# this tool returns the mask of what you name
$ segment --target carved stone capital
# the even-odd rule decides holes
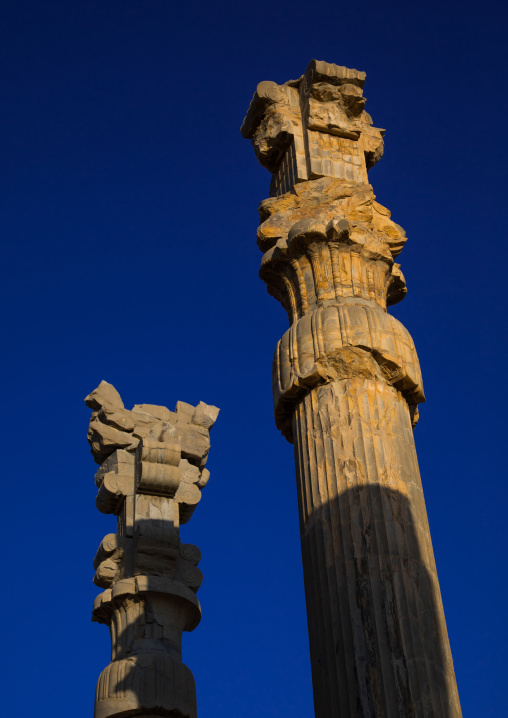
[[[371,117],[364,109],[366,100],[363,96],[365,73],[328,63],[312,60],[302,78],[279,85],[273,82],[262,82],[258,86],[241,129],[243,136],[251,140],[260,163],[273,174],[271,196],[280,195],[289,191],[297,183],[321,177],[332,177],[361,184],[367,184],[367,172],[382,156],[384,130],[372,127]]]
[[[112,638],[112,661],[102,672],[97,683],[95,718],[108,718],[112,716],[130,714],[137,710],[141,716],[161,711],[166,715],[196,716],[196,701],[194,680],[191,671],[181,661],[181,636],[183,631],[191,631],[198,625],[201,614],[199,602],[194,593],[177,581],[162,577],[145,576],[118,581],[112,588],[99,595],[94,602],[93,620],[110,626]]]
[[[300,220],[290,229],[287,240],[279,239],[276,245],[264,254],[259,275],[267,284],[268,291],[280,301],[287,311],[290,324],[320,306],[342,303],[346,300],[363,301],[378,304],[384,311],[388,302],[395,303],[405,295],[405,284],[398,266],[394,263],[388,245],[379,239],[379,235],[363,224],[349,221],[343,217],[335,217],[326,224],[313,218]]]
[[[96,718],[130,715],[177,715],[183,718],[196,718],[195,686],[192,675],[181,659],[181,632],[193,630],[199,622],[201,613],[196,594],[204,578],[198,566],[202,554],[196,545],[180,543],[179,525],[188,521],[201,498],[201,492],[210,478],[205,466],[210,445],[209,434],[219,410],[200,402],[197,408],[179,401],[173,413],[165,407],[143,404],[126,411],[118,392],[104,381],[85,400],[93,411],[88,434],[94,459],[101,465],[94,478],[98,489],[96,504],[100,512],[117,515],[117,533],[107,535],[101,542],[94,561],[96,585],[106,589],[94,602],[93,620],[109,626],[112,644],[112,662],[100,675],[96,695]]]
[[[356,304],[333,305],[321,307],[297,320],[286,332],[278,343],[274,356],[272,377],[274,405],[276,425],[288,440],[292,441],[292,420],[295,406],[312,387],[362,372],[360,351],[369,353],[379,368],[378,376],[394,386],[403,394],[414,413],[417,404],[425,401],[420,367],[417,354],[410,334],[398,320],[375,306]]]

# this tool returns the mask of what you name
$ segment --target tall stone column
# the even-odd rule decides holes
[[[106,536],[100,544],[94,563],[96,584],[105,590],[94,601],[93,620],[107,625],[110,629],[112,646],[111,663],[101,672],[96,689],[95,718],[108,718],[126,716],[196,718],[196,694],[193,675],[182,661],[182,632],[193,630],[199,623],[201,611],[196,594],[202,581],[202,574],[197,565],[201,557],[198,547],[180,542],[179,526],[190,519],[210,475],[205,466],[210,445],[209,432],[217,417],[218,408],[201,403],[196,407],[178,401],[174,413],[165,407],[145,404],[126,410],[118,392],[108,382],[103,382],[84,400],[93,411],[88,436],[94,458],[100,465],[95,477],[98,492],[96,504],[101,512],[117,515],[117,532]]]
[[[404,229],[392,221],[389,210],[377,203],[366,173],[382,156],[384,131],[373,127],[363,96],[365,73],[313,60],[302,78],[282,84],[263,82],[259,84],[241,130],[252,142],[259,160],[272,174],[270,198],[261,202],[258,244],[263,253],[260,276],[288,313],[290,327],[278,343],[273,362],[273,391],[276,424],[286,438],[294,443],[304,576],[316,718],[458,718],[461,713],[412,432],[424,396],[418,358],[411,337],[401,323],[387,313],[387,307],[405,298],[405,280],[395,260],[406,240]]]

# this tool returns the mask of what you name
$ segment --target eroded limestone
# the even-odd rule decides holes
[[[366,173],[382,156],[384,131],[373,127],[363,96],[365,73],[313,60],[302,77],[282,85],[265,81],[259,84],[242,127],[242,136],[251,139],[259,162],[273,174],[269,198],[261,202],[258,244],[263,253],[260,276],[287,311],[290,327],[277,345],[273,365],[273,392],[276,424],[295,449],[303,561],[316,718],[359,717],[460,718],[460,707],[412,432],[424,394],[417,354],[409,332],[385,310],[406,295],[406,284],[396,259],[407,239],[404,230],[392,220],[389,210],[377,203]]]
[[[198,565],[202,554],[196,545],[180,543],[179,526],[191,518],[210,475],[205,466],[210,446],[209,433],[218,415],[218,408],[201,403],[197,407],[178,401],[174,413],[165,407],[145,404],[126,410],[116,388],[104,381],[84,400],[93,411],[88,436],[94,458],[100,466],[94,478],[98,489],[96,504],[100,512],[117,515],[117,533],[104,536],[94,560],[94,583],[105,590],[94,601],[93,620],[110,626],[113,659],[101,674],[96,688],[95,718],[131,715],[141,716],[160,715],[196,718],[196,695],[192,672],[182,663],[181,648],[182,632],[194,630],[202,614],[196,594],[203,578]]]

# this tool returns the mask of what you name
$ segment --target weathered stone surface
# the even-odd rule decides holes
[[[125,409],[119,394],[113,386],[104,381],[84,401],[93,411],[89,426],[88,437],[93,457],[98,464],[103,464],[106,459],[119,448],[134,453],[142,439],[151,439],[160,441],[164,437],[174,437],[181,442],[181,455],[201,468],[205,466],[210,445],[208,433],[216,420],[219,410],[202,402],[196,407],[179,401],[174,412],[166,408],[147,404],[135,405],[131,411]]]
[[[101,465],[94,478],[98,491],[96,503],[99,511],[117,515],[117,533],[104,536],[94,560],[95,584],[106,590],[94,602],[93,620],[109,625],[112,642],[112,662],[103,671],[98,681],[95,708],[95,718],[132,715],[141,716],[161,715],[194,718],[196,714],[196,697],[193,675],[181,660],[181,632],[193,630],[200,621],[200,605],[195,595],[204,579],[198,565],[202,554],[196,546],[180,543],[179,526],[189,520],[201,497],[201,491],[208,482],[209,472],[204,468],[209,450],[209,433],[220,410],[202,402],[196,407],[179,401],[174,413],[165,407],[145,404],[126,410],[117,391],[108,382],[102,382],[86,399],[87,405],[93,409],[88,436],[94,458]]]
[[[276,424],[295,449],[303,561],[316,718],[350,717],[459,718],[461,713],[412,433],[424,395],[418,358],[410,334],[385,308],[403,299],[407,288],[399,265],[394,261],[406,242],[405,230],[391,220],[390,211],[376,202],[366,172],[382,156],[384,131],[374,128],[363,98],[364,73],[314,60],[299,81],[259,84],[241,130],[252,141],[259,160],[272,174],[270,198],[261,202],[258,244],[263,253],[260,276],[287,311],[290,327],[277,345],[273,366],[273,392]]]
[[[98,411],[103,408],[108,412],[113,413],[116,409],[120,410],[124,408],[124,405],[119,394],[114,386],[105,381],[101,381],[98,387],[85,398],[85,402],[88,407],[95,411]]]
[[[367,184],[367,172],[382,156],[384,130],[372,127],[372,119],[364,110],[365,100],[362,95],[365,73],[313,60],[302,77],[279,86],[269,81],[259,84],[242,127],[243,136],[252,140],[259,161],[273,174],[271,195],[280,195],[290,190],[297,183],[321,177],[331,177]]]
[[[291,192],[278,197],[272,197],[263,201],[259,208],[261,223],[258,229],[258,246],[264,252],[274,247],[279,239],[285,239],[290,229],[295,223],[304,219],[312,219],[316,224],[321,223],[325,226],[336,217],[346,217],[351,222],[356,222],[370,230],[375,231],[379,241],[386,245],[394,259],[400,252],[407,238],[403,229],[391,220],[391,212],[375,201],[375,196],[370,185],[359,186],[340,180],[329,178],[323,178],[318,180],[295,185]]]
[[[273,366],[273,392],[276,424],[288,440],[292,441],[292,419],[296,404],[314,387],[349,374],[355,374],[358,369],[349,359],[369,351],[378,366],[378,375],[401,391],[408,403],[413,419],[417,418],[417,404],[424,400],[422,381],[418,358],[411,336],[397,319],[368,305],[347,304],[341,307],[334,305],[318,308],[312,315],[306,314],[290,327],[278,343]]]

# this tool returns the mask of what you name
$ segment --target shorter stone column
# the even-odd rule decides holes
[[[196,595],[203,577],[198,565],[201,555],[197,546],[180,542],[179,526],[190,519],[210,475],[205,466],[210,445],[209,432],[217,417],[218,408],[201,403],[196,407],[178,401],[175,413],[162,406],[137,405],[130,411],[125,409],[118,392],[107,381],[102,384],[84,400],[93,411],[88,434],[94,460],[101,465],[95,476],[98,510],[117,515],[117,533],[107,535],[100,544],[94,563],[96,584],[105,590],[94,601],[93,620],[110,626],[112,647],[111,663],[101,672],[96,691],[95,718],[109,718],[113,716],[175,716],[193,718],[197,715],[195,683],[192,673],[182,661],[182,631],[193,631],[200,621],[201,611]]]

